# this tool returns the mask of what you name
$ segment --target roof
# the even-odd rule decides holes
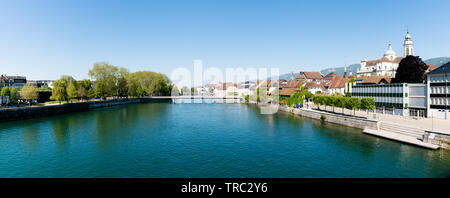
[[[229,87],[231,87],[235,86],[233,83],[229,82],[227,83],[223,83],[216,85],[216,89],[219,90],[225,90]]]
[[[321,88],[319,89],[325,90],[325,88],[323,84],[319,83],[309,82],[310,83],[305,83],[307,84],[303,87],[306,89],[310,89],[316,87]]]
[[[296,77],[299,79],[322,79],[323,77],[321,73],[319,72],[300,72],[300,74]]]
[[[329,87],[330,88],[345,88],[346,83],[349,81],[349,78],[344,77],[340,76],[338,76],[334,78]]]
[[[288,82],[285,86],[287,88],[298,88],[303,82],[303,80],[299,79],[293,79],[289,81]]]
[[[366,66],[372,66],[377,64],[378,63],[383,62],[398,63],[404,58],[402,57],[397,57],[393,60],[389,60],[389,58],[385,57],[380,58],[382,59],[372,60],[368,60],[370,61],[363,60],[363,62],[366,62]]]
[[[356,80],[358,81],[362,81],[359,83],[364,84],[379,84],[383,82],[383,79],[386,83],[390,83],[392,79],[391,77],[385,76],[370,76],[368,77],[360,77]]]
[[[335,78],[337,76],[341,76],[335,73],[336,72],[332,72],[328,74],[324,77],[323,76],[323,80],[328,80],[332,81],[334,77]]]
[[[294,94],[296,92],[300,91],[300,89],[298,88],[284,88],[280,90],[279,93],[280,96],[290,96]]]
[[[429,72],[428,74],[437,74],[446,73],[450,73],[450,62],[447,63]]]
[[[430,63],[428,66],[428,70],[427,68],[428,71],[432,71],[437,68],[436,67],[434,64]]]

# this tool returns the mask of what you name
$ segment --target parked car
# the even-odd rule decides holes
[[[303,108],[303,103],[296,103],[298,104],[294,104],[293,107],[296,108]]]

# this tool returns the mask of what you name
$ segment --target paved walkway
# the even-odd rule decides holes
[[[381,137],[401,142],[418,146],[425,148],[432,149],[437,149],[440,147],[439,146],[428,143],[426,143],[413,137],[390,132],[386,131],[374,130],[370,129],[366,129],[362,132],[366,134],[367,134]]]
[[[433,131],[443,133],[450,134],[450,120],[439,119],[435,118],[425,118],[417,119],[412,117],[406,116],[390,115],[386,114],[376,113],[377,120],[384,122],[393,123],[398,125],[402,125],[423,130]],[[361,111],[356,111],[356,116],[362,116],[367,117],[367,112]],[[343,112],[341,108],[335,107],[334,110],[337,113],[341,113]],[[348,110],[344,109],[344,114],[353,114],[353,111]],[[332,111],[332,107],[327,106],[325,110]],[[369,115],[369,119],[373,119],[373,111]],[[314,104],[309,106],[309,108],[313,107],[314,109],[318,107]],[[320,109],[325,109],[325,106],[321,106]]]

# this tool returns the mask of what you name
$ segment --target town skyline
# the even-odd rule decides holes
[[[408,3],[404,1],[392,2],[390,6],[377,2],[353,2],[344,6],[336,2],[325,1],[314,3],[303,2],[299,3],[287,2],[281,4],[267,1],[257,5],[250,2],[239,4],[237,2],[224,4],[220,3],[196,2],[174,4],[159,2],[150,3],[137,1],[125,5],[119,2],[109,2],[103,5],[99,0],[91,3],[81,1],[71,2],[15,2],[5,2],[4,10],[0,16],[6,19],[2,23],[7,29],[0,34],[0,41],[7,44],[0,46],[0,64],[2,74],[27,76],[28,79],[41,80],[55,80],[65,74],[70,74],[77,79],[89,78],[85,71],[95,63],[105,61],[111,64],[126,67],[132,71],[151,70],[165,74],[170,77],[171,72],[178,67],[192,68],[192,62],[198,59],[202,60],[205,68],[212,67],[224,68],[231,67],[280,67],[280,74],[302,71],[317,71],[331,67],[338,67],[358,63],[365,58],[370,60],[380,58],[390,41],[394,51],[402,57],[403,40],[408,28],[415,42],[415,54],[424,59],[449,56],[450,50],[445,44],[450,42],[449,34],[450,30],[442,19],[450,17],[446,12],[440,12],[448,2],[434,1]],[[425,16],[416,16],[408,13],[417,9],[434,11]],[[381,6],[386,12],[381,17],[378,11]],[[428,23],[429,19],[438,21],[442,24]]]

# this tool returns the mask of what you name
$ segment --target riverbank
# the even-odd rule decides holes
[[[311,109],[306,109],[304,108],[298,109],[282,106],[280,106],[279,110],[302,116],[342,125],[362,129],[364,134],[375,136],[421,147],[429,149],[436,149],[441,148],[450,149],[449,136],[445,134],[433,135],[433,132],[426,132],[423,130],[395,123],[390,123],[372,119],[367,119],[366,117],[349,115],[336,113],[332,113],[324,111],[319,111]]]
[[[131,99],[120,99],[100,101],[89,101],[85,102],[69,103],[58,105],[39,106],[25,107],[12,108],[4,109],[0,109],[0,122],[15,121],[36,118],[41,117],[45,117],[63,114],[88,111],[94,109],[114,106],[141,103],[145,103],[153,100],[150,98],[133,98]]]

